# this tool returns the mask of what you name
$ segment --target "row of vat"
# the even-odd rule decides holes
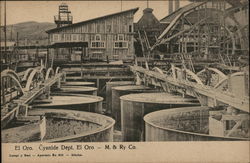
[[[66,141],[73,142],[85,141],[104,142],[114,141],[114,131],[121,131],[121,139],[115,141],[132,141],[136,142],[143,141],[182,141],[221,140],[241,140],[241,138],[225,137],[214,136],[209,134],[208,130],[209,108],[200,106],[199,102],[195,99],[190,97],[186,98],[173,94],[164,93],[157,89],[144,86],[139,86],[130,81],[106,82],[106,107],[103,109],[103,97],[97,96],[97,88],[93,87],[95,83],[89,82],[66,82],[62,84],[60,89],[54,88],[51,89],[51,100],[38,100],[33,102],[32,108],[28,113],[28,117],[37,117],[39,123],[34,123],[11,128],[3,130],[2,139],[3,142],[32,142],[36,141],[55,142],[62,142]]]

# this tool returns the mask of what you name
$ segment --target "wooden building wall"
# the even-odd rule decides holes
[[[110,16],[102,19],[98,19],[93,21],[87,22],[83,24],[70,26],[66,28],[58,29],[58,31],[49,34],[50,44],[58,42],[87,42],[88,44],[87,52],[89,56],[97,54],[101,54],[102,59],[106,59],[106,55],[111,59],[124,59],[124,60],[128,59],[132,59],[134,54],[133,37],[133,12],[128,12],[117,15]],[[101,44],[105,46],[103,47],[92,47],[93,42],[102,42]],[[126,45],[128,46],[122,47],[114,47],[121,44]],[[122,34],[124,36],[124,40],[119,41],[118,37],[122,38]],[[118,41],[123,43],[114,43]],[[101,40],[97,40],[99,36]],[[99,44],[95,43],[93,44]],[[60,51],[59,54],[60,56]]]

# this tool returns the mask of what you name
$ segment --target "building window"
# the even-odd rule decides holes
[[[103,41],[101,41],[101,36],[102,35],[98,34],[96,35],[95,36],[95,40],[91,42],[91,48],[105,48],[105,42]]]
[[[91,48],[105,48],[105,42],[101,41],[95,41],[91,42]]]
[[[64,34],[62,34],[61,37],[61,41],[64,41]]]
[[[128,43],[129,42],[125,41],[124,36],[124,34],[118,34],[117,40],[119,41],[115,41],[114,44],[114,48],[128,48]]]
[[[118,34],[118,39],[119,41],[123,41],[124,39],[124,35],[122,34]]]
[[[99,35],[95,35],[95,41],[100,41],[101,39],[101,35],[97,34]]]
[[[59,41],[59,37],[58,34],[54,34],[53,37],[53,41],[55,42]]]
[[[77,41],[77,35],[75,33],[73,36],[73,41]]]
[[[66,34],[66,41],[71,41],[71,35],[70,34]]]
[[[114,48],[118,49],[121,48],[128,48],[128,42],[126,41],[116,41],[114,44]]]
[[[82,41],[84,40],[82,33],[80,36],[79,34],[79,40]]]
[[[132,25],[129,25],[129,32],[133,32],[132,29]]]

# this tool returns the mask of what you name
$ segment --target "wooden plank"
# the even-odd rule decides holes
[[[236,121],[243,120],[249,120],[249,115],[247,114],[240,114],[238,115],[222,115],[222,120],[232,120]]]

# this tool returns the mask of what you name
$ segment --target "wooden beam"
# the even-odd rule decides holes
[[[172,85],[182,88],[186,88],[187,90],[191,90],[191,92],[195,92],[202,95],[207,97],[208,98],[216,99],[218,101],[229,105],[241,110],[249,113],[249,97],[241,98],[232,94],[228,93],[224,91],[218,90],[210,86],[205,86],[207,85],[202,86],[194,82],[192,82],[184,80],[174,79],[174,78],[170,76],[166,76],[156,72],[144,69],[144,68],[137,66],[130,66],[132,72],[137,73],[141,73],[147,75],[147,76],[152,78],[156,78],[159,80],[164,81]],[[189,94],[193,96],[195,95],[191,94]]]

